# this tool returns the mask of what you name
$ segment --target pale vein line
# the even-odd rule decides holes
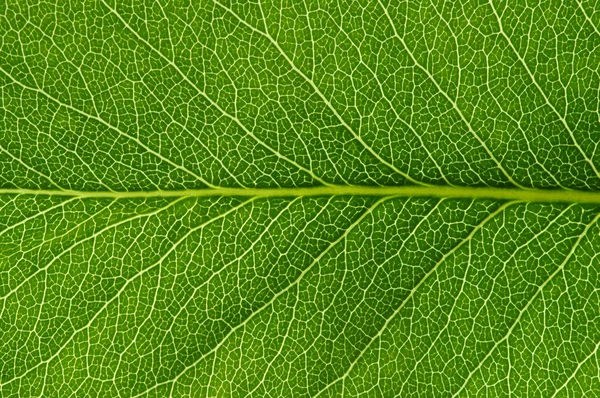
[[[91,235],[76,241],[71,245],[52,258],[46,265],[38,269],[32,274],[26,278],[13,289],[4,296],[0,298],[0,300],[6,301],[11,295],[15,293],[26,283],[40,273],[47,270],[53,264],[60,259],[63,255],[72,251],[76,247],[83,243],[96,238],[107,231],[140,218],[150,217],[166,210],[185,198],[182,197],[171,202],[167,205],[151,212],[139,214],[126,218],[115,223],[106,226]],[[102,209],[103,211],[107,209]]]
[[[517,187],[524,188],[512,178],[512,177],[504,168],[499,160],[498,160],[482,138],[475,132],[471,125],[462,112],[455,101],[444,91],[427,68],[420,64],[408,47],[403,38],[397,31],[395,24],[388,12],[387,8],[381,3],[381,0],[377,0],[387,18],[395,36],[400,42],[415,65],[417,67],[424,72],[437,89],[452,106],[467,127],[469,131],[496,164],[499,169],[512,184]]]
[[[566,380],[554,393],[551,397],[552,398],[553,398],[563,389],[567,386],[570,381],[574,379],[581,368],[587,361],[595,355],[596,355],[600,347],[600,340],[596,345],[595,347],[590,354],[579,363],[573,372]]]
[[[249,203],[253,202],[255,199],[251,198],[208,220],[197,226],[192,228],[187,232],[176,242],[172,245],[158,261],[143,269],[126,281],[113,297],[104,304],[90,319],[87,324],[78,329],[74,330],[68,339],[60,347],[56,352],[46,359],[41,361],[33,367],[27,370],[26,372],[7,381],[0,383],[0,388],[18,379],[22,379],[26,375],[36,369],[41,365],[48,364],[61,353],[64,348],[71,342],[78,333],[90,327],[93,323],[108,306],[120,296],[131,283],[160,264],[188,237],[194,232],[201,229],[215,221],[225,217],[230,214],[240,209]],[[160,211],[164,210],[163,207]]]
[[[242,187],[245,185],[240,182],[232,171],[225,166],[222,159],[212,152],[208,146],[195,134],[187,128],[187,122],[188,118],[186,117],[184,123],[177,121],[173,115],[168,113],[163,102],[158,97],[154,91],[141,77],[139,81],[130,79],[120,65],[116,63],[102,54],[98,54],[107,64],[111,65],[123,75],[133,86],[132,90],[133,94],[131,99],[135,102],[135,86],[139,84],[144,87],[147,91],[160,105],[165,114],[169,116],[172,122],[183,129],[200,145],[208,152],[213,159],[221,165],[222,169],[226,171],[234,180],[238,185]],[[112,159],[116,162],[125,166],[126,167],[143,173],[143,170],[139,170],[131,165]],[[139,120],[139,116],[136,109],[136,125]],[[79,158],[80,158],[76,151],[71,151]],[[190,101],[195,100],[195,96],[190,99]],[[93,172],[87,164],[88,169]],[[139,124],[138,127],[138,136],[139,134]],[[54,139],[50,134],[47,135]],[[72,65],[76,68],[79,68],[75,65]],[[36,28],[40,29],[37,25]]]
[[[173,17],[179,22],[186,25],[186,27],[190,29],[192,34],[196,37],[197,42],[202,45],[202,48],[210,52],[221,67],[221,70],[227,78],[231,86],[234,90],[234,98],[233,100],[234,114],[238,113],[238,102],[239,90],[234,80],[230,75],[228,70],[224,67],[223,62],[217,51],[203,43],[203,39],[200,39],[198,35],[182,15],[173,14]],[[236,182],[239,186],[244,187],[243,183],[239,181],[237,176],[225,165],[222,158],[214,154],[214,158],[223,168]],[[189,117],[189,105],[186,109],[186,114],[184,127],[187,131],[187,124]],[[143,80],[141,82],[156,99],[162,104],[161,102]],[[203,141],[198,138],[195,134],[188,130],[190,134],[194,136],[194,139],[203,145]],[[306,151],[306,155],[310,154],[303,139],[300,137]],[[308,169],[312,169],[312,158],[309,157],[309,164]],[[172,115],[170,116],[175,123],[181,123],[176,121]],[[165,18],[168,24],[170,22],[165,13]],[[279,104],[282,110],[287,113],[287,111]],[[197,92],[198,97],[203,95],[199,92]],[[296,127],[292,124],[292,128],[296,131]],[[175,56],[175,52],[173,49],[173,57]],[[207,151],[211,151],[207,145]],[[109,58],[107,62],[112,62]],[[175,62],[174,58],[170,61]],[[197,97],[193,96],[192,100]],[[118,66],[119,70],[122,69]]]
[[[264,382],[266,378],[268,373],[276,359],[282,354],[283,348],[287,339],[287,332],[284,335],[283,341],[277,353],[271,360],[267,368],[264,372],[262,379],[255,387],[250,393],[246,394],[246,396],[251,396],[253,392],[259,388]],[[308,222],[305,224],[307,225],[311,223],[315,220],[319,218],[331,202],[331,198],[327,202],[315,216]],[[294,306],[292,317],[288,326],[288,331],[296,317],[296,309]],[[295,245],[297,240],[300,235],[296,235],[290,247],[291,248]],[[298,301],[298,296],[296,296],[296,304]],[[211,375],[210,381],[212,379],[213,373]],[[290,248],[286,251],[289,253]],[[207,388],[207,393],[209,391]],[[209,385],[210,388],[210,382]]]
[[[308,228],[308,225],[319,219],[323,213],[328,208],[332,201],[333,197],[330,197],[329,199],[314,216],[305,223],[304,229]],[[302,238],[300,234],[296,234],[293,240],[286,251],[280,254],[280,256],[285,254],[289,254],[290,250],[296,246],[298,238]],[[213,363],[213,369],[214,369],[214,365],[217,358],[216,354]],[[211,373],[210,381],[215,374]],[[207,388],[207,395],[209,391]],[[266,371],[265,372],[265,378],[266,376]],[[210,387],[210,382],[209,385]]]
[[[428,347],[427,351],[422,354],[419,359],[414,365],[412,370],[406,378],[408,380],[417,370],[417,368],[430,353],[432,349],[435,345],[444,331],[447,330],[450,324],[454,310],[464,289],[464,285],[466,281],[469,268],[466,269],[465,274],[460,292],[457,294],[447,318],[447,320],[443,328],[440,329],[432,343]],[[516,248],[513,251],[507,260],[503,261],[504,265],[502,272],[506,267],[506,263],[515,257],[521,249],[525,248],[533,241],[538,239],[543,234],[547,232],[550,227],[554,224],[570,209],[575,205],[570,205],[564,209],[543,228],[532,237]],[[493,293],[493,285],[488,296],[486,302]],[[400,392],[401,394],[404,389],[405,382]],[[481,306],[480,312],[483,308]]]
[[[426,215],[421,218],[421,219],[415,226],[402,242],[400,246],[396,249],[396,253],[386,258],[381,264],[377,264],[377,269],[370,282],[368,286],[363,289],[363,301],[365,301],[367,293],[375,281],[378,272],[388,263],[396,258],[401,256],[402,253],[410,239],[414,237],[416,239],[416,234],[419,229],[425,222],[429,220],[430,216],[436,212],[441,213],[440,207],[446,198],[441,198],[437,202]]]
[[[461,386],[453,395],[454,398],[459,395],[461,391],[465,388],[468,382],[471,378],[483,365],[501,343],[508,340],[513,331],[531,305],[542,291],[565,266],[571,258],[580,244],[591,228],[600,218],[600,213],[598,213],[591,222],[587,225],[582,233],[578,237],[572,246],[568,254],[563,261],[557,268],[538,288],[530,299],[519,313],[519,314],[504,336],[493,345],[486,355],[472,371],[468,375]]]
[[[215,0],[213,0],[214,3],[233,16],[244,25],[256,33],[266,38],[276,48],[293,70],[307,82],[340,122],[345,129],[350,132],[357,141],[373,156],[380,162],[385,165],[411,182],[418,185],[426,186],[430,185],[414,179],[411,176],[399,169],[392,163],[384,159],[370,146],[354,130],[342,117],[332,104],[316,85],[312,79],[299,69],[282,49],[279,44],[268,32],[264,32],[251,25],[239,16],[229,8]],[[266,29],[266,21],[265,26]]]
[[[55,209],[63,207],[67,204],[79,198],[75,197],[71,198],[72,199],[62,201],[59,203],[50,207],[25,218],[14,224],[12,224],[6,228],[0,231],[0,236],[4,235],[7,232],[23,224],[49,212]]]
[[[51,179],[50,177],[44,174],[32,167],[26,163],[24,161],[7,150],[2,146],[0,146],[0,151],[3,152],[13,159],[19,163],[28,170],[40,176],[45,179],[49,182],[55,187],[59,189],[62,189],[62,187]]]
[[[562,189],[569,190],[570,188],[564,186],[551,171],[547,168],[545,164],[538,159],[538,157],[532,148],[530,140],[527,136],[525,130],[522,126],[521,120],[514,117],[507,111],[503,109],[501,105],[496,96],[490,94],[490,97],[498,107],[501,113],[507,116],[512,122],[516,124],[518,128],[516,129],[520,132],[524,142],[525,142],[527,147],[527,151],[531,154],[535,162],[554,182],[558,188]],[[492,94],[492,89],[488,78],[486,81],[486,86],[488,91]],[[487,67],[489,72],[490,67],[488,63]],[[489,62],[487,58],[485,62]]]
[[[208,182],[204,178],[188,169],[184,166],[174,162],[156,151],[155,151],[135,137],[119,129],[98,116],[90,114],[71,105],[63,102],[56,98],[55,98],[42,89],[28,86],[17,80],[2,67],[0,65],[0,71],[3,73],[16,84],[23,88],[40,94],[59,105],[82,115],[90,119],[98,122],[110,129],[134,142],[147,151],[161,160],[182,171],[192,176],[203,183],[207,186],[212,188],[216,188],[218,187]]]
[[[113,200],[112,202],[93,213],[86,213],[84,209],[83,213],[88,216],[84,219],[78,220],[67,229],[63,230],[60,233],[52,234],[51,238],[46,235],[48,231],[49,223],[45,223],[44,228],[44,239],[38,239],[38,244],[26,248],[21,247],[19,254],[24,255],[29,253],[45,245],[49,245],[56,241],[71,235],[74,231],[77,235],[77,230],[85,225],[99,215],[110,208],[117,200]],[[68,219],[68,217],[63,217],[63,219]],[[27,229],[23,230],[26,234]]]
[[[294,304],[292,308],[292,314],[289,321],[285,332],[283,336],[282,342],[275,356],[271,359],[267,365],[267,369],[263,371],[263,374],[261,379],[252,390],[251,390],[244,396],[249,397],[253,396],[254,392],[264,385],[264,383],[268,374],[276,360],[282,355],[283,349],[289,336],[291,327],[296,319],[296,312],[300,294],[299,290],[299,286],[297,284]],[[264,390],[267,391],[267,387],[265,385]]]
[[[70,58],[66,56],[63,50],[58,46],[53,37],[48,35],[41,27],[35,25],[29,20],[25,23],[32,26],[51,42],[54,47],[59,51],[65,61],[76,69],[78,74],[83,82],[86,90],[93,105],[94,111],[99,114],[95,99],[89,87],[81,69],[81,67],[76,66]],[[87,168],[100,185],[104,186],[107,190],[112,190],[112,188],[105,184],[96,174],[93,168],[81,159],[78,153],[69,149],[65,148],[65,146],[54,138],[51,133],[52,129],[52,124],[56,115],[55,112],[50,123],[47,135],[61,147],[67,151],[74,153],[77,158],[81,161],[81,165]],[[39,133],[41,130],[36,124],[32,123],[28,120],[35,128]],[[23,53],[24,62],[27,64],[26,58]]]
[[[80,163],[80,165],[86,168],[96,180],[100,186],[104,187],[105,190],[113,191],[112,187],[104,183],[96,174],[96,173],[89,163],[83,160],[77,152],[67,147],[52,135],[53,123],[61,107],[57,107],[57,110],[51,116],[51,121],[49,124],[48,131],[43,131],[37,124],[26,118],[22,119],[35,129],[39,133],[37,134],[48,136],[55,144],[57,149],[59,148],[74,155]],[[19,121],[20,117],[12,111],[5,108],[5,112]],[[19,138],[19,144],[22,148],[22,143]],[[124,165],[132,169],[133,169],[130,165]]]
[[[350,186],[329,186],[276,188],[231,188],[147,191],[118,192],[59,190],[0,189],[0,195],[39,195],[62,196],[74,196],[82,198],[115,198],[119,199],[134,198],[207,197],[235,196],[244,197],[256,196],[263,197],[332,196],[380,196],[466,198],[474,199],[481,198],[504,200],[516,200],[530,202],[555,202],[600,204],[600,191],[552,190],[457,186]]]
[[[127,351],[131,345],[135,342],[144,323],[146,322],[144,321],[135,334],[131,340],[131,343],[123,349],[121,353],[119,353],[119,359],[115,367],[115,370],[113,374],[113,382],[117,383],[116,382],[116,376],[120,368],[122,361],[123,356]],[[124,251],[128,253],[131,248],[138,242],[138,238],[145,232],[147,225],[151,218],[146,218],[143,225],[139,228],[140,232],[135,235],[135,237],[132,237],[131,242],[128,246]],[[148,316],[149,318],[153,312],[155,308],[154,307],[158,292],[158,287],[157,287],[153,304],[150,308],[150,312]],[[118,330],[120,325],[118,317],[115,322],[115,329]],[[115,338],[119,334],[115,333],[111,342],[111,344],[115,345]],[[85,383],[86,379],[83,379],[81,385]],[[117,388],[118,392],[120,397],[120,390]],[[86,368],[89,369],[89,364]],[[157,284],[160,285],[160,282]]]
[[[362,300],[364,303],[368,291],[374,283],[378,273],[387,263],[400,256],[410,238],[416,237],[416,234],[419,229],[431,216],[436,211],[441,214],[440,208],[445,199],[446,198],[441,198],[431,209],[426,215],[421,218],[421,219],[404,240],[398,249],[396,254],[387,258],[380,264],[378,264],[377,269],[370,282],[363,290],[363,296]],[[343,394],[345,394],[345,383],[346,379],[344,378],[342,385]],[[349,323],[346,323],[340,334],[344,334],[346,327]],[[358,357],[353,360],[353,362],[358,362]],[[316,396],[323,392],[319,391]],[[359,353],[359,357],[363,354],[362,353]],[[327,389],[329,385],[324,388]]]
[[[274,149],[263,141],[244,125],[241,122],[236,116],[230,114],[211,98],[192,81],[183,72],[175,63],[164,55],[149,42],[139,35],[123,18],[116,10],[107,4],[105,0],[101,0],[102,3],[125,27],[129,31],[139,40],[166,62],[180,75],[183,80],[187,83],[206,99],[212,106],[219,110],[222,114],[236,123],[246,134],[254,139],[259,144],[279,158],[289,163],[308,174],[316,181],[326,186],[331,185],[310,170],[302,166],[293,160],[285,156]]]
[[[582,12],[584,16],[587,21],[592,27],[598,36],[600,36],[600,32],[596,26],[588,15],[583,6],[579,0],[575,0],[575,1]]]
[[[199,230],[219,219],[223,218],[232,213],[242,208],[249,203],[253,202],[255,199],[251,199],[231,208],[225,212],[204,222],[196,227],[192,228],[170,247],[167,251],[158,261],[147,268],[140,271],[126,282],[113,298],[106,303],[93,317],[86,326],[78,330],[74,331],[71,337],[52,357],[57,357],[60,353],[69,343],[74,337],[74,335],[87,328],[90,327],[93,322],[108,306],[114,300],[118,299],[127,286],[135,280],[151,270],[157,266],[160,268],[167,257],[173,251],[193,233]],[[46,364],[50,362],[53,358],[46,360]],[[88,369],[88,379],[89,377],[89,365],[85,368]],[[160,272],[159,274],[159,287],[160,285]],[[97,380],[95,378],[91,377],[93,380]],[[152,312],[154,309],[152,306]]]
[[[209,279],[193,289],[193,291],[188,299],[181,307],[175,316],[172,317],[172,320],[167,331],[170,333],[172,332],[172,327],[176,320],[191,301],[199,289],[209,283],[215,275],[220,274],[225,268],[229,267],[232,263],[237,262],[239,263],[248,253],[252,251],[258,242],[261,241],[264,236],[270,229],[275,222],[284,212],[288,211],[296,200],[292,200],[285,208],[281,210],[269,224],[264,228],[262,233],[254,240],[248,249],[238,257],[230,261],[217,271],[210,276]],[[211,373],[206,387],[207,395],[210,390],[212,381],[213,373]],[[320,215],[328,205],[329,201],[321,210],[318,214]],[[168,333],[165,333],[161,342],[162,345]],[[175,385],[174,382],[171,387],[171,395]]]
[[[398,307],[386,321],[379,330],[369,341],[353,361],[345,373],[328,384],[316,394],[313,398],[317,397],[329,388],[347,377],[363,355],[369,348],[374,341],[381,337],[383,333],[394,319],[411,299],[419,288],[428,280],[430,276],[434,274],[442,263],[466,243],[470,242],[477,232],[497,215],[501,213],[508,207],[518,202],[513,201],[504,204],[490,214],[477,225],[473,229],[463,240],[443,255],[439,261],[424,275]]]
[[[218,350],[228,339],[232,335],[238,330],[246,325],[258,314],[273,304],[276,300],[293,287],[298,284],[311,269],[333,248],[340,242],[347,237],[350,232],[357,226],[381,204],[390,198],[382,198],[376,202],[369,208],[339,236],[336,240],[332,241],[328,247],[321,251],[311,264],[307,266],[293,282],[277,293],[268,301],[250,315],[243,321],[231,329],[221,340],[217,345],[186,367],[173,379],[160,382],[142,392],[141,392],[130,398],[137,398],[163,385],[171,383],[176,383],[180,377],[190,369],[194,368],[201,361]]]
[[[22,246],[19,254],[24,255],[37,249],[44,245],[48,245],[56,240],[59,240],[69,235],[73,232],[85,225],[91,220],[108,209],[118,200],[115,199],[106,206],[101,208],[94,213],[88,214],[86,218],[82,220],[78,220],[74,225],[62,232],[62,234],[56,234],[50,238],[45,237],[35,245],[26,249],[25,250]],[[31,279],[41,271],[38,269],[31,275],[26,276],[22,282],[18,283],[16,287],[0,298],[2,302],[2,309],[0,312],[0,319],[4,314],[8,297],[14,293]],[[46,234],[48,225],[47,222],[45,226]]]
[[[504,31],[500,16],[498,14],[492,0],[488,0],[490,6],[497,21],[500,35],[504,38],[528,74],[532,82],[547,104],[563,125],[569,134],[574,145],[595,173],[598,178],[600,178],[600,173],[592,161],[583,150],[576,139],[573,131],[568,124],[565,119],[552,104],[539,84],[523,58],[519,53],[508,36]]]
[[[171,321],[169,326],[166,330],[161,341],[161,347],[169,332],[171,332],[174,323],[188,305],[194,298],[196,293],[203,287],[207,285],[217,276],[235,262],[241,261],[248,253],[252,251],[258,242],[269,232],[271,227],[276,223],[282,214],[291,208],[291,207],[299,198],[289,202],[288,204],[279,211],[263,229],[259,235],[244,252],[224,265],[216,271],[212,272],[209,278],[192,289],[192,291],[187,299],[180,307],[177,313],[171,317]],[[149,321],[154,310],[154,309],[151,305],[151,311],[144,321],[137,329],[138,329],[131,341],[122,351],[119,355],[120,358],[117,365],[117,369],[115,372],[115,377],[122,360],[123,356],[136,341],[137,336],[141,330],[145,323]],[[198,248],[202,246],[199,244]],[[242,230],[245,228],[239,228]],[[185,273],[187,272],[187,267]]]
[[[234,108],[233,114],[238,114],[238,102],[239,90],[234,79],[232,78],[217,51],[204,43],[204,39],[202,38],[192,29],[192,33],[195,38],[197,43],[201,45],[203,49],[210,52],[215,58],[224,74],[233,88],[235,97],[232,104]],[[314,159],[310,156],[311,152],[307,146],[306,141],[299,132],[296,125],[289,116],[290,110],[285,108],[279,101],[276,104],[286,116],[294,133],[295,133],[302,144],[307,158],[308,165],[306,166],[309,170],[313,170],[313,163]],[[335,171],[344,183],[348,183],[343,175],[339,170],[339,166],[330,159],[329,160]],[[181,15],[173,15],[178,21],[190,27],[189,23]],[[239,183],[240,187],[244,184]]]
[[[329,16],[338,29],[340,33],[344,35],[348,42],[352,44],[359,56],[360,62],[371,74],[377,83],[377,85],[381,94],[381,98],[388,104],[389,108],[394,114],[397,120],[408,128],[419,142],[421,146],[438,171],[442,179],[449,185],[454,185],[447,178],[442,168],[438,163],[436,159],[426,146],[422,136],[418,134],[414,127],[412,125],[412,114],[408,121],[404,120],[397,111],[396,108],[392,102],[387,96],[380,81],[379,77],[375,71],[364,61],[359,45],[355,43],[351,36],[347,34],[332,16]]]

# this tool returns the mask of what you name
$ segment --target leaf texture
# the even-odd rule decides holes
[[[509,396],[560,397],[600,396],[600,2],[580,0],[490,1],[319,1],[45,1],[5,0],[0,8],[0,397],[347,396]]]

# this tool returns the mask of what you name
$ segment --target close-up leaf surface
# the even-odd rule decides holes
[[[593,0],[428,0],[272,0],[147,0],[6,0],[0,3],[0,397],[336,397],[340,396],[499,397],[600,397],[600,2]]]

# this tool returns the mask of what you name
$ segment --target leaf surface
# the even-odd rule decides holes
[[[341,1],[72,1],[11,1],[0,4],[0,396],[118,396],[122,397],[205,396],[534,396],[600,396],[600,151],[600,7],[595,1]]]

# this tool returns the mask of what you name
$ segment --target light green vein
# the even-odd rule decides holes
[[[494,352],[503,342],[507,341],[516,327],[520,325],[520,321],[544,289],[553,279],[557,274],[563,270],[565,266],[571,259],[585,237],[593,226],[597,223],[600,218],[600,212],[585,228],[583,232],[578,237],[572,246],[570,251],[560,265],[556,269],[537,289],[530,299],[522,309],[513,323],[502,338],[495,343],[488,352],[483,359],[479,361],[478,365],[469,373],[458,390],[453,394],[452,398],[459,396],[472,378],[481,368],[487,360],[491,357]]]
[[[525,189],[480,187],[438,186],[318,186],[316,187],[265,188],[232,188],[142,191],[121,192],[99,191],[51,190],[9,189],[0,189],[0,195],[12,194],[19,195],[43,195],[77,197],[84,198],[115,198],[119,199],[136,198],[179,197],[211,197],[230,196],[253,197],[294,197],[317,196],[388,196],[411,197],[464,198],[476,199],[481,198],[504,200],[517,200],[527,202],[555,202],[600,204],[600,191],[559,190]]]

